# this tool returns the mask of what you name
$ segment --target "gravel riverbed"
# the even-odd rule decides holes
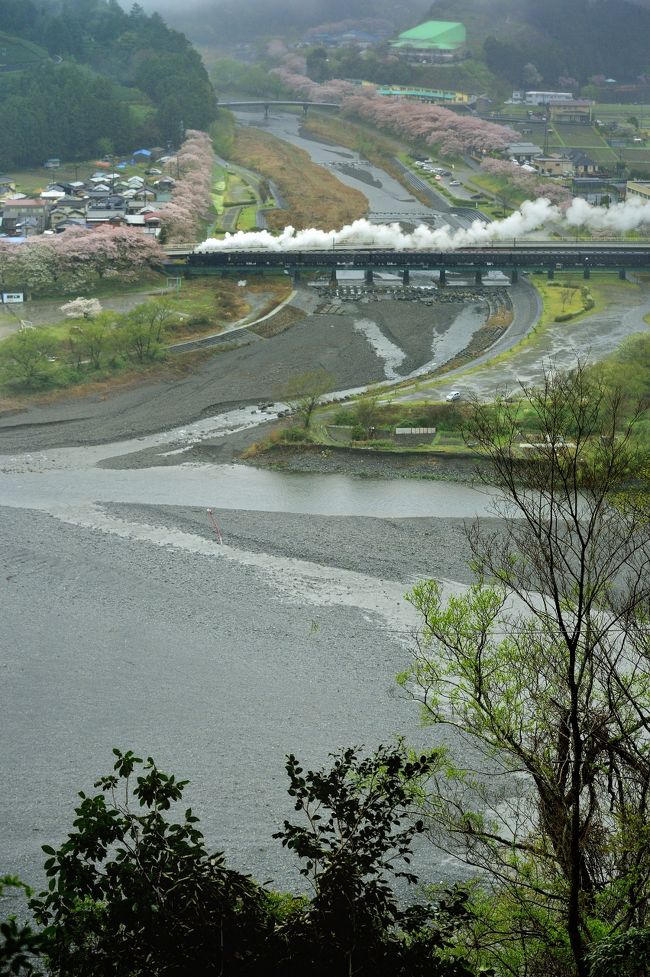
[[[300,884],[293,861],[270,837],[290,810],[283,766],[285,753],[295,752],[308,764],[324,764],[329,752],[354,743],[372,748],[401,734],[420,747],[437,741],[418,726],[418,708],[397,689],[394,676],[405,666],[416,617],[403,595],[418,577],[434,575],[455,593],[469,582],[461,519],[437,519],[434,500],[444,487],[363,482],[306,475],[300,499],[276,473],[257,473],[246,498],[217,513],[225,544],[220,546],[199,495],[218,499],[226,479],[241,479],[242,469],[229,466],[234,454],[261,433],[249,405],[277,399],[279,386],[291,375],[319,367],[332,372],[338,390],[386,379],[389,367],[401,376],[427,363],[462,314],[462,307],[383,301],[368,307],[351,303],[343,315],[309,315],[281,335],[206,358],[191,375],[122,390],[20,407],[0,417],[0,516],[3,622],[0,668],[3,794],[0,800],[0,866],[38,887],[42,881],[42,844],[60,844],[69,829],[77,794],[110,768],[112,747],[132,748],[192,782],[187,798],[200,816],[210,845],[225,849],[234,865],[284,888]],[[424,843],[416,863],[427,880],[460,878],[465,870]],[[224,437],[197,444],[183,426],[197,420],[215,430],[230,410],[234,418]],[[465,510],[455,486],[449,514]],[[410,487],[413,509],[400,501]],[[275,491],[272,507],[263,486]],[[394,518],[399,511],[422,518]],[[360,514],[324,516],[329,511]],[[153,497],[170,504],[150,505]]]
[[[452,590],[470,582],[461,520],[345,518],[228,510],[218,514],[225,545],[218,546],[205,510],[182,506],[113,505],[103,506],[104,528],[85,528],[34,510],[0,508],[2,531],[3,646],[0,661],[0,707],[3,717],[3,793],[0,802],[0,864],[33,884],[42,883],[42,844],[60,844],[71,823],[77,789],[86,789],[111,766],[111,747],[132,748],[191,781],[187,798],[201,818],[210,845],[225,849],[233,864],[281,887],[295,887],[299,880],[292,860],[270,838],[290,809],[283,770],[284,754],[295,751],[308,764],[323,764],[328,753],[345,745],[389,742],[399,733],[421,748],[442,740],[418,728],[417,708],[396,688],[395,675],[406,663],[415,616],[402,595],[417,578],[432,575],[451,581]],[[426,879],[457,879],[465,870],[423,843],[416,863]],[[149,540],[134,535],[147,527]]]

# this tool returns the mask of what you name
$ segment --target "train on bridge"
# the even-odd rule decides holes
[[[328,249],[288,249],[278,250],[266,248],[202,250],[198,248],[185,253],[188,271],[230,270],[242,272],[278,268],[295,274],[303,270],[328,269],[335,274],[337,270],[362,270],[366,272],[398,270],[404,271],[435,270],[442,273],[442,281],[446,271],[473,272],[478,278],[491,269],[507,271],[515,282],[520,271],[544,271],[552,277],[556,270],[577,270],[588,278],[592,270],[617,270],[623,279],[627,270],[650,271],[650,245],[621,242],[596,243],[582,242],[528,242],[514,243],[497,243],[445,251],[422,249],[390,249],[385,247],[336,245]]]

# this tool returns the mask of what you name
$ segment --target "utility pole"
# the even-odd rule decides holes
[[[544,144],[543,148],[545,157],[548,157],[549,147],[549,133],[550,111],[550,103],[546,103],[545,108],[545,125],[544,140]]]

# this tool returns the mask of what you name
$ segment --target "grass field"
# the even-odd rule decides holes
[[[226,206],[251,204],[255,202],[256,196],[249,184],[239,175],[228,175],[226,194],[224,200],[224,205]]]
[[[586,125],[562,124],[553,124],[553,128],[559,139],[561,144],[573,148],[586,149],[597,148],[611,150],[601,135],[595,127]]]
[[[325,230],[334,229],[365,215],[369,204],[362,193],[343,184],[324,168],[314,164],[307,153],[280,140],[265,132],[248,127],[238,129],[233,154],[234,161],[257,171],[277,185],[282,196],[287,203],[286,209],[269,212],[267,219],[270,229],[281,229],[290,224],[299,229],[313,227]]]
[[[258,210],[257,206],[252,205],[243,207],[237,221],[237,230],[244,231],[250,231],[255,229],[257,225],[257,214]]]
[[[625,163],[633,175],[645,178],[650,177],[650,144],[624,146],[619,149],[610,147],[604,137],[595,127],[576,124],[554,124],[546,136],[549,152],[561,152],[567,149],[581,149],[597,163],[608,170],[613,170],[619,161]],[[624,123],[633,115],[639,120],[641,138],[650,127],[650,105],[597,105],[594,109],[594,117],[606,123],[616,121]],[[522,128],[527,128],[531,130],[527,137],[543,147],[545,139],[545,125],[537,120],[524,120],[525,110],[518,106],[514,107],[520,110],[518,114],[522,119]]]

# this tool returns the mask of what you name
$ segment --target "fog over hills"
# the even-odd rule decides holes
[[[221,36],[226,40],[230,39],[242,41],[252,36],[263,36],[267,34],[295,34],[318,24],[352,18],[387,18],[401,29],[425,18],[431,5],[429,0],[141,0],[141,5],[148,11],[158,11],[174,26],[185,31],[196,41],[206,40],[206,30],[214,41]]]
[[[534,63],[549,85],[562,75],[574,75],[583,85],[590,75],[604,74],[632,80],[641,73],[648,74],[650,69],[647,39],[650,34],[650,0],[486,0],[140,0],[147,11],[158,10],[172,26],[185,32],[195,43],[221,48],[270,36],[296,38],[315,25],[348,19],[383,18],[393,23],[397,32],[429,17],[466,22],[471,49],[477,51],[489,35],[526,49],[526,60]],[[490,65],[499,74],[498,66]]]

